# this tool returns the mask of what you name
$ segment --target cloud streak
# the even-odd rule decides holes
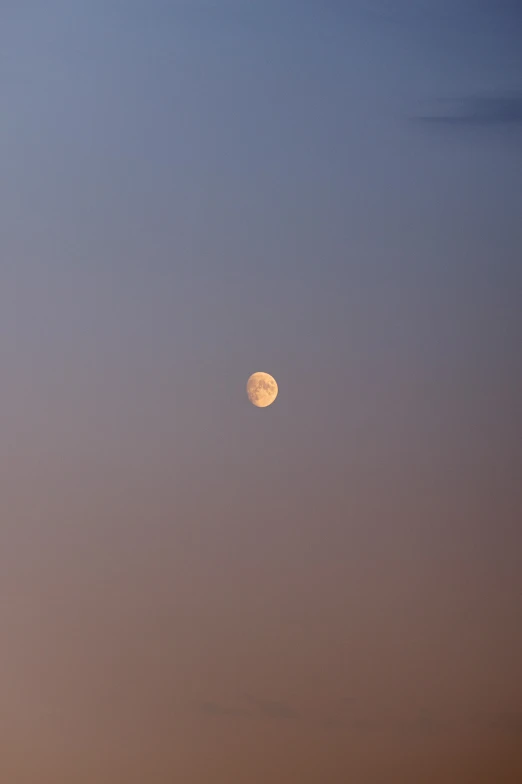
[[[297,712],[290,706],[285,703],[279,701],[260,699],[250,695],[246,695],[246,699],[258,715],[268,718],[275,719],[292,719],[297,718]]]
[[[245,694],[238,699],[224,702],[209,700],[198,702],[195,706],[199,713],[216,719],[283,722],[299,720],[310,721],[326,731],[361,734],[391,734],[399,736],[434,736],[446,733],[459,725],[463,727],[467,724],[464,718],[438,716],[426,710],[404,715],[381,715],[369,713],[353,713],[353,700],[340,700],[331,713],[321,717],[314,712],[301,714],[289,704],[280,700],[260,698],[251,694]],[[515,736],[522,734],[522,711],[516,710],[486,714],[476,717],[475,728]]]
[[[489,725],[491,729],[504,732],[517,733],[522,733],[522,711],[515,711],[513,712],[498,713],[492,718]]]
[[[253,714],[247,710],[243,708],[229,706],[211,701],[204,701],[199,704],[199,707],[202,712],[208,715],[216,717],[225,717],[242,718],[249,717]]]
[[[243,697],[243,704],[237,705],[227,704],[209,700],[198,703],[198,710],[207,715],[215,717],[229,718],[270,719],[274,720],[285,719],[294,719],[298,718],[297,712],[289,705],[281,701],[262,699],[248,694]]]
[[[500,91],[493,95],[474,95],[444,104],[439,111],[435,111],[418,116],[414,119],[426,124],[465,127],[517,126],[522,125],[522,89],[510,91]]]

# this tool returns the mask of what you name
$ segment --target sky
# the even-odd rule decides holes
[[[18,784],[154,783],[329,784],[518,784],[522,779],[522,52],[522,9],[516,0],[124,0],[2,0],[0,15],[0,779]],[[257,410],[246,398],[246,381],[255,370],[273,374],[280,388],[273,406]]]

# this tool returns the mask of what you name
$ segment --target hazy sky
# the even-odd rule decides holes
[[[520,784],[522,772],[522,8],[518,0],[50,0],[1,0],[0,22],[0,780],[16,784],[267,784]],[[246,400],[246,378],[260,369],[276,376],[280,396],[269,409],[256,409]]]

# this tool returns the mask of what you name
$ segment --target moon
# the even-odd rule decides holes
[[[249,377],[246,388],[248,398],[253,405],[262,408],[269,406],[274,402],[278,394],[278,387],[277,383],[273,377],[267,373],[263,372],[255,372]]]

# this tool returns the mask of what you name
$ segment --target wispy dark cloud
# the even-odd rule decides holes
[[[251,695],[245,695],[243,699],[239,704],[231,702],[230,703],[218,702],[210,700],[199,702],[196,708],[201,712],[210,716],[228,718],[242,718],[291,719],[297,718],[298,714],[291,706],[281,701],[261,699]]]
[[[409,733],[428,734],[433,734],[448,728],[448,722],[429,713],[424,711],[415,715],[408,719],[402,720],[397,722],[397,730]]]
[[[339,729],[361,733],[394,733],[410,735],[430,735],[448,730],[450,723],[428,712],[421,712],[407,716],[374,716],[362,714],[353,716],[333,714],[322,720],[321,725],[325,730],[335,730]]]
[[[430,714],[424,712],[416,715],[397,717],[390,716],[386,717],[375,717],[363,716],[355,718],[347,724],[351,729],[360,732],[380,732],[395,733],[411,735],[429,735],[441,732],[448,728],[448,723]]]
[[[342,718],[335,716],[331,716],[333,717],[328,717],[321,722],[321,726],[326,730],[334,730],[346,727],[346,722]]]
[[[292,719],[297,718],[298,714],[291,706],[281,701],[260,699],[251,695],[246,695],[247,702],[251,705],[253,710],[259,715],[267,718],[278,719]]]
[[[414,4],[409,0],[358,0],[356,6],[368,12],[390,19],[397,19],[403,21],[416,21],[421,19],[454,21],[476,19],[480,21],[499,17],[509,19],[512,23],[522,20],[522,8],[519,0],[417,0]],[[329,0],[330,5],[339,9],[350,7],[344,0]]]
[[[430,736],[444,733],[457,725],[460,720],[440,716],[425,710],[407,715],[375,715],[353,712],[354,702],[349,699],[338,701],[330,714],[322,717],[313,713],[301,715],[289,704],[280,700],[262,698],[246,693],[242,698],[223,702],[210,700],[198,702],[195,706],[198,712],[217,719],[280,720],[295,720],[301,718],[311,721],[324,730],[367,734],[382,733],[400,736]],[[501,733],[522,734],[522,711],[515,710],[510,712],[486,713],[475,717],[476,726]]]
[[[244,708],[231,706],[211,701],[206,701],[199,703],[199,710],[208,715],[218,717],[234,717],[243,718],[251,716],[251,712]]]
[[[519,733],[522,735],[522,711],[516,711],[508,713],[500,713],[495,715],[490,721],[489,725],[491,729],[508,732]]]
[[[504,91],[488,95],[476,95],[441,104],[439,109],[418,116],[414,119],[421,122],[434,125],[438,124],[450,126],[513,126],[522,125],[522,89],[509,91]]]
[[[349,697],[340,699],[336,704],[330,715],[324,718],[321,723],[324,729],[335,729],[346,726],[348,718],[351,716],[355,702],[353,698]]]
[[[352,720],[349,727],[358,731],[367,732],[374,732],[380,730],[382,730],[384,725],[382,720],[366,717],[359,717]]]

